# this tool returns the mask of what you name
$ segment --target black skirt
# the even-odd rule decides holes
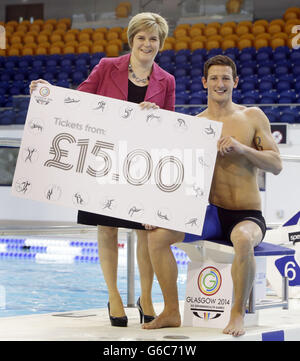
[[[79,210],[81,211],[78,211],[77,222],[79,224],[91,225],[95,226],[100,225],[111,227],[123,228],[136,229],[145,230],[145,227],[140,223],[131,221],[103,215],[88,212]]]

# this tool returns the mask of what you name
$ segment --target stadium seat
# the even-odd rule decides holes
[[[4,82],[9,82],[11,79],[10,73],[4,72],[6,73],[2,73],[0,76],[0,79],[1,83]]]
[[[235,32],[238,36],[243,36],[241,35],[248,34],[250,31],[250,27],[242,24],[238,24],[236,27]]]
[[[275,75],[278,77],[289,73],[289,66],[287,65],[277,65],[274,69]]]
[[[70,88],[70,81],[69,83],[68,79],[59,79],[56,83],[56,85],[62,87],[66,88]]]
[[[250,61],[244,62],[242,62],[236,61],[236,65],[239,72],[240,71],[244,68],[249,68],[249,67],[253,69],[254,73],[256,73],[257,67],[257,62],[253,60]]]
[[[10,125],[15,123],[15,113],[13,109],[12,108],[10,109],[5,109],[0,112],[0,125]]]
[[[26,96],[27,97],[21,96],[14,96],[13,99],[13,106],[15,110],[19,111],[23,110],[27,110],[29,105],[30,98]]]
[[[183,77],[188,75],[189,73],[190,72],[186,69],[182,68],[176,68],[174,72],[174,74],[175,78],[179,77]]]
[[[185,92],[187,89],[187,84],[181,82],[177,82],[176,80],[176,94],[183,92]]]
[[[189,50],[190,49],[183,49],[174,54],[174,60],[176,64],[187,62],[189,62],[190,61],[191,53]],[[187,50],[189,51],[186,51]]]
[[[58,72],[57,80],[60,81],[65,80],[67,81],[69,77],[68,73],[63,71],[59,71],[61,72]]]
[[[285,109],[283,109],[280,115],[280,121],[286,123],[294,123],[297,121],[298,121],[299,116],[299,112],[297,109],[297,108],[288,107]]]
[[[87,67],[90,61],[90,57],[88,53],[81,53],[83,54],[78,54],[78,56],[76,60],[74,62],[75,67]],[[84,55],[85,54],[87,55]]]
[[[11,96],[15,95],[19,95],[21,92],[21,88],[20,86],[16,86],[15,83],[15,81],[10,87],[8,91],[8,92]]]
[[[258,63],[259,64],[263,64],[265,62],[270,60],[272,54],[271,54],[267,51],[262,51],[258,52],[256,56],[256,60]]]
[[[278,97],[277,92],[273,90],[268,90],[270,91],[266,91],[260,94],[260,104],[273,104],[278,102]]]
[[[78,85],[85,80],[85,77],[83,72],[78,71],[74,71],[74,73],[72,75],[72,82],[74,85]]]
[[[189,96],[186,92],[182,91],[184,92],[178,93],[176,95],[176,99],[175,101],[176,105],[181,105],[188,104],[189,102]]]
[[[190,86],[190,91],[193,93],[198,92],[204,90],[203,85],[201,81],[192,81],[191,85]]]
[[[44,65],[44,64],[43,60],[39,58],[39,59],[36,57],[34,57],[32,63],[32,67],[35,68],[39,68],[39,69],[43,67]]]
[[[191,53],[191,57],[198,55],[202,55],[205,59],[207,55],[207,50],[205,49],[197,49]]]
[[[300,76],[300,63],[297,63],[293,65],[292,68],[293,75],[296,77]]]
[[[274,49],[278,48],[276,47],[281,47],[286,45],[286,40],[281,37],[277,37],[276,34],[270,41],[270,46]]]
[[[294,86],[295,90],[299,95],[300,91],[300,76],[299,76],[295,78],[295,81]]]
[[[224,55],[228,56],[230,58],[236,63],[238,62],[236,52],[235,54],[234,49],[238,49],[236,48],[229,48],[224,51]]]
[[[53,83],[55,80],[55,73],[50,72],[46,71],[43,75],[43,77],[42,75],[43,79],[51,83]]]
[[[287,74],[282,74],[276,77],[276,81],[280,81],[282,80],[287,81],[291,83],[294,83],[295,79],[296,78],[292,75],[294,74],[290,74],[291,73]]]
[[[26,110],[22,110],[16,113],[15,118],[15,124],[25,124],[27,113],[27,108]]]
[[[217,55],[222,55],[223,53],[223,52],[222,48],[218,47],[216,48],[210,49],[207,54],[207,58],[210,58]]]
[[[232,98],[234,103],[240,104],[242,99],[241,94],[241,93],[240,89],[235,89],[237,88],[233,89],[233,94]]]
[[[272,74],[272,67],[270,66],[260,65],[262,66],[258,66],[257,71],[258,76],[260,77],[265,76],[271,74]]]
[[[277,51],[279,52],[274,51],[273,55],[273,59],[276,66],[276,64],[280,64],[280,65],[285,63],[286,61],[287,63],[288,58],[288,54],[282,51]]]
[[[254,58],[253,59],[253,54],[249,52],[241,52],[240,56],[239,57],[239,61],[240,59],[241,63],[252,61]]]
[[[291,89],[287,90],[285,90],[279,93],[279,103],[292,103],[296,102],[296,94],[295,90]]]
[[[255,69],[253,67],[249,67],[243,66],[240,71],[240,75],[243,77],[248,77],[246,76],[254,75],[255,73]]]
[[[285,90],[290,90],[293,86],[291,82],[286,80],[278,80],[276,84],[276,88],[279,93]]]
[[[4,107],[5,103],[5,95],[3,94],[4,95],[0,95],[0,107]]]
[[[201,67],[193,67],[192,69],[191,67],[190,74],[190,75],[192,79],[194,78],[198,79],[196,78],[200,78],[200,80],[203,74],[203,68]]]
[[[188,108],[187,108],[180,106],[175,106],[175,112],[184,114],[188,114]]]
[[[246,81],[242,80],[241,82],[240,80],[239,86],[243,93],[248,91],[255,90],[256,86],[256,82],[255,81],[251,81],[247,80]]]
[[[193,52],[194,51],[198,49],[204,49],[206,44],[203,40],[195,39],[191,41],[190,48]]]
[[[233,56],[237,59],[239,57],[239,53],[240,53],[238,48],[235,46],[236,47],[226,49],[224,52],[224,55],[227,55],[231,53],[235,55]]]
[[[266,46],[264,47],[263,47],[257,50],[257,54],[262,52],[266,52],[270,54],[271,57],[273,54],[273,50],[270,46]]]
[[[115,44],[108,44],[105,48],[105,50],[107,57],[115,57],[119,56],[119,47]]]
[[[273,82],[268,80],[261,80],[259,83],[258,87],[260,92],[263,92],[273,89]]]
[[[290,59],[291,63],[295,64],[299,64],[300,62],[300,54],[299,50],[297,51],[298,50],[293,50],[290,55]]]
[[[192,67],[203,67],[203,65],[205,61],[205,56],[201,55],[203,54],[198,54],[194,52],[191,57],[191,63]]]
[[[244,93],[242,93],[241,100],[243,104],[256,104],[258,102],[259,96],[258,91],[256,90],[251,90]]]
[[[207,94],[206,90],[201,91],[192,93],[191,93],[190,97],[189,104],[207,104]]]
[[[94,65],[93,66],[99,63],[100,60],[104,57],[105,57],[105,53],[103,52],[97,52],[99,53],[95,53],[91,55],[90,61],[90,65]]]
[[[268,118],[271,123],[278,122],[280,121],[280,113],[278,109],[279,108],[273,107],[261,107],[261,108],[264,112]]]
[[[174,74],[175,69],[175,65],[173,64],[163,64],[161,67],[165,70],[171,74]]]
[[[169,65],[173,64],[172,63],[172,57],[170,55],[164,54],[160,56],[159,61],[158,61],[160,66]]]

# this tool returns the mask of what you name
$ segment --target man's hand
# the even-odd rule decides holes
[[[225,156],[227,154],[231,152],[234,152],[240,154],[244,154],[245,150],[245,146],[232,137],[231,136],[227,136],[219,139],[218,144],[218,151],[220,152],[221,156]]]

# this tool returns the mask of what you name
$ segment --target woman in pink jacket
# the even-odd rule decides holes
[[[154,13],[140,13],[133,17],[128,26],[128,42],[131,49],[131,53],[115,58],[103,58],[95,67],[87,79],[79,85],[78,90],[133,102],[139,103],[143,109],[160,108],[173,111],[175,106],[175,81],[174,77],[159,67],[154,61],[156,54],[163,48],[164,42],[168,34],[168,25],[164,18]],[[128,321],[117,286],[118,244],[118,227],[135,229],[138,237],[137,248],[137,259],[139,268],[141,285],[141,295],[137,302],[141,322],[151,322],[155,316],[152,302],[151,293],[154,274],[148,250],[147,231],[156,228],[151,226],[83,211],[78,211],[78,223],[98,226],[98,245],[100,262],[109,293],[108,311],[112,326],[127,326]],[[30,89],[32,93],[38,82],[47,82],[40,79],[31,82]]]

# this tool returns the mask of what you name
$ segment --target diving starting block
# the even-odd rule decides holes
[[[293,255],[287,255],[283,257],[267,257],[267,278],[272,288],[279,297],[280,291],[280,279],[282,275],[286,275],[289,279],[289,298],[300,298],[300,224],[300,211],[299,211],[286,221],[278,228],[267,230],[264,240],[273,244],[279,245],[293,249],[296,253]]]
[[[177,243],[173,245],[183,250],[187,254],[191,261],[188,268],[186,293],[183,324],[185,326],[223,328],[228,324],[233,300],[233,287],[231,275],[231,267],[234,257],[234,250],[232,244],[221,240],[199,240],[199,241],[187,243]],[[291,256],[295,255],[295,250],[290,248],[277,245],[266,242],[263,242],[254,249],[254,253],[256,261],[256,275],[252,291],[249,298],[247,314],[245,316],[245,326],[253,326],[258,324],[258,310],[273,307],[281,307],[288,310],[288,278],[285,274],[281,275],[281,299],[277,301],[268,301],[265,299],[266,293],[266,259],[272,256],[276,257]]]

